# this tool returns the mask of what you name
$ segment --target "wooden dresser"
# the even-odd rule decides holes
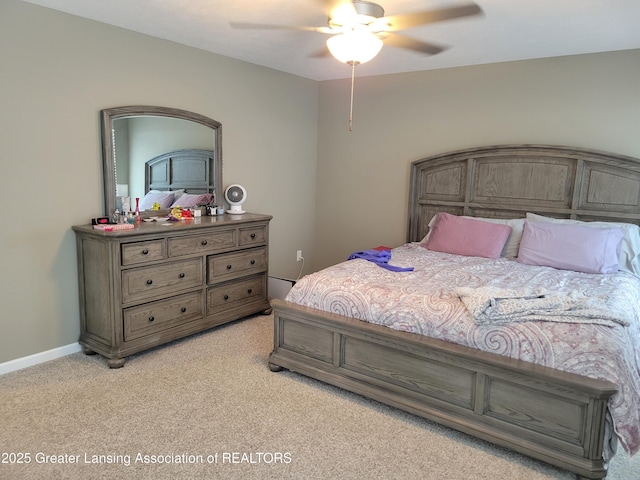
[[[74,226],[77,242],[81,331],[79,342],[87,354],[98,353],[106,357],[109,368],[123,367],[127,356],[188,335],[259,312],[271,313],[267,292],[268,256],[268,229],[271,216],[247,213],[240,215],[207,216],[166,224],[154,222],[142,222],[133,229],[105,232],[96,230],[90,225]]]

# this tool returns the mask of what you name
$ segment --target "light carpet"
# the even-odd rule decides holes
[[[381,404],[288,371],[273,373],[266,367],[273,337],[272,316],[257,316],[205,332],[129,358],[123,369],[109,370],[103,357],[75,354],[0,377],[0,406],[2,413],[0,479],[354,479],[528,479],[574,479],[573,474]],[[613,459],[607,479],[616,480],[638,480],[640,476],[640,455],[631,459],[622,451]]]

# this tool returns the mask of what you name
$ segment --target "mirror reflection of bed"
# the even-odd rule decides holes
[[[477,148],[441,154],[411,163],[407,244],[390,250],[393,265],[416,268],[411,272],[392,272],[364,259],[349,260],[300,279],[284,300],[274,300],[274,349],[269,360],[272,371],[287,369],[330,383],[539,459],[576,473],[579,478],[604,478],[607,474],[607,464],[619,442],[630,455],[640,451],[640,373],[636,362],[640,344],[640,195],[640,160],[621,155],[577,148],[534,145],[508,145]],[[573,297],[599,309],[599,314],[579,318],[511,319],[499,317],[495,325],[472,315],[465,300],[488,285],[513,292],[546,286],[564,303]],[[536,242],[537,231],[555,232],[554,237],[584,245],[571,269],[561,263],[572,253],[546,249],[549,242]],[[477,250],[485,232],[503,231],[508,225],[509,232],[497,247],[491,240],[482,256]],[[552,255],[553,262],[528,264],[522,263],[531,253]],[[549,301],[547,294],[530,298]]]
[[[105,215],[111,216],[116,208],[123,210],[122,197],[130,198],[130,210],[135,209],[135,199],[142,201],[147,193],[153,189],[195,194],[211,194],[219,198],[222,190],[222,180],[221,123],[196,113],[167,107],[149,106],[127,106],[108,109],[101,111],[105,210]],[[154,169],[153,178],[149,178],[151,162],[166,155],[172,159]],[[169,211],[163,208],[161,214]]]
[[[202,206],[211,206],[216,204],[216,182],[214,164],[215,166],[215,152],[211,150],[191,149],[184,149],[165,153],[145,162],[145,181],[144,194],[141,198],[139,207],[141,211],[162,210],[178,207],[187,208]]]

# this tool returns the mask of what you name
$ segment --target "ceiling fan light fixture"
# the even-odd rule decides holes
[[[380,51],[383,45],[382,41],[378,36],[367,30],[363,29],[353,29],[337,35],[333,36],[327,40],[326,45],[332,55],[340,62],[350,64],[359,64],[367,62],[374,58]]]
[[[332,11],[331,15],[328,21],[329,25],[334,28],[347,27],[349,28],[360,25],[369,25],[379,18],[384,17],[384,9],[379,5],[372,2],[361,0],[362,1],[347,2],[340,5]]]

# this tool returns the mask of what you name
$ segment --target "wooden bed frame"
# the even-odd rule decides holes
[[[205,193],[214,193],[221,196],[221,192],[215,192],[216,181],[214,177],[216,168],[215,152],[210,150],[196,149],[183,149],[165,153],[145,162],[145,193],[155,190],[169,191],[183,189],[188,193],[198,194]],[[216,170],[221,172],[221,167]]]
[[[606,445],[609,435],[605,420],[608,398],[617,391],[614,384],[564,372],[522,361],[305,307],[274,299],[274,348],[268,364],[273,371],[288,369],[382,402],[576,473],[579,478],[603,478],[607,475]],[[412,164],[407,238],[409,242],[421,240],[427,232],[430,219],[438,212],[484,217],[519,218],[530,212],[562,218],[640,223],[640,159],[585,149],[537,145],[503,145],[463,150],[422,159]]]

